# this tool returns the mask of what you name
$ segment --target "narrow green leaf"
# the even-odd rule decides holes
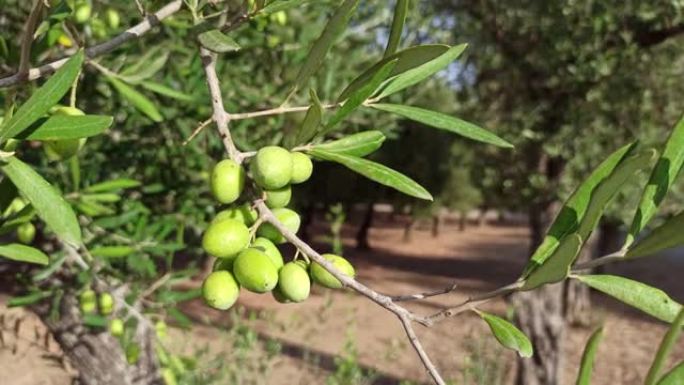
[[[326,151],[356,157],[363,157],[373,152],[379,148],[386,139],[385,135],[381,132],[376,130],[370,130],[347,136],[341,139],[312,146],[312,149],[322,149]]]
[[[35,248],[20,244],[7,244],[3,245],[0,245],[0,256],[16,261],[32,263],[42,265],[46,265],[50,262],[48,256],[41,251]]]
[[[327,125],[326,133],[328,132],[337,124],[345,118],[368,99],[388,76],[395,66],[397,62],[397,58],[384,64],[373,76],[370,81],[351,94],[349,98],[344,103],[342,107],[338,109]]]
[[[112,116],[96,115],[72,116],[62,115],[55,115],[47,119],[43,120],[38,124],[24,131],[15,138],[19,139],[32,140],[49,140],[74,139],[94,136],[100,134],[111,126],[113,120]]]
[[[450,47],[447,45],[421,45],[407,48],[384,58],[372,66],[357,77],[343,90],[337,100],[339,102],[346,100],[351,94],[367,83],[380,68],[386,63],[393,60],[398,59],[396,66],[390,75],[390,79],[413,68],[430,61],[446,52]]]
[[[125,71],[119,74],[121,79],[128,83],[137,84],[153,76],[164,67],[168,59],[169,53],[162,51],[155,54],[155,55],[144,62],[144,65],[140,66],[137,70],[125,72]]]
[[[584,216],[592,194],[594,190],[604,179],[608,177],[619,164],[632,152],[636,145],[635,143],[631,143],[620,148],[608,156],[576,189],[566,201],[551,225],[542,243],[535,251],[531,257],[522,275],[523,278],[527,277],[531,271],[542,264],[554,251],[563,237],[576,231],[580,221]]]
[[[370,104],[369,107],[388,112],[397,114],[414,121],[433,127],[454,133],[474,140],[483,142],[506,148],[512,148],[513,145],[490,132],[471,123],[438,112],[410,106],[376,103],[378,104]]]
[[[382,90],[376,98],[380,99],[404,89],[420,82],[445,68],[459,57],[466,48],[468,44],[461,44],[450,48],[441,55],[425,63],[407,71],[389,80],[386,84],[381,87]]]
[[[650,167],[657,158],[657,152],[651,149],[627,158],[617,166],[610,176],[601,182],[592,194],[584,216],[581,220],[577,232],[584,240],[588,239],[590,234],[596,227],[608,204],[622,189],[628,182],[633,181],[638,172]]]
[[[598,347],[603,337],[603,326],[594,332],[590,337],[584,350],[576,385],[591,385],[591,377],[593,370],[596,354],[598,350]]]
[[[512,324],[504,319],[490,314],[478,311],[478,313],[489,326],[491,331],[499,343],[506,348],[517,351],[520,356],[526,358],[533,356],[533,348],[531,343],[525,334]]]
[[[13,183],[12,183],[10,179],[5,177],[0,182],[0,213],[4,213],[14,200],[17,196],[17,190]]]
[[[163,118],[152,101],[151,101],[145,96],[133,88],[118,79],[111,77],[107,77],[107,79],[117,91],[120,94],[132,104],[137,109],[146,115],[155,122],[161,122]]]
[[[53,232],[63,240],[76,246],[81,245],[81,232],[79,224],[75,215],[71,207],[63,198],[58,191],[37,173],[31,167],[15,157],[7,158],[5,164],[1,166],[2,170],[12,181],[21,193],[30,201],[39,217],[44,221]]]
[[[94,314],[84,314],[82,320],[84,325],[91,327],[102,328],[103,328],[107,327],[108,323],[108,319],[107,318],[100,315]]]
[[[408,12],[409,0],[397,0],[394,10],[393,20],[387,45],[385,50],[384,57],[387,57],[395,53],[399,45],[405,21]]]
[[[233,52],[238,50],[242,47],[232,38],[226,35],[217,29],[213,29],[202,33],[197,37],[202,46],[208,49],[217,53]]]
[[[684,211],[669,219],[663,224],[648,234],[647,236],[640,240],[628,250],[625,256],[627,258],[634,258],[651,255],[663,250],[684,245]]]
[[[551,283],[559,282],[565,279],[568,275],[572,264],[576,258],[582,246],[582,238],[577,234],[573,234],[564,237],[560,244],[547,260],[530,274],[527,278],[521,290],[531,290],[543,285]]]
[[[327,53],[339,35],[343,32],[347,25],[360,0],[345,0],[337,9],[325,27],[322,33],[314,43],[307,56],[306,62],[302,65],[295,81],[295,87],[293,92],[306,86],[307,81],[318,69],[322,63]]]
[[[89,193],[108,192],[121,191],[119,190],[137,187],[141,185],[139,181],[131,179],[124,178],[120,178],[95,184],[88,187],[83,190]]]
[[[312,103],[308,110],[302,123],[297,133],[295,143],[298,144],[303,144],[311,140],[317,135],[319,126],[320,126],[323,115],[323,107],[314,89],[310,89],[310,96]]]
[[[682,117],[674,128],[665,146],[664,151],[653,169],[648,183],[643,191],[640,203],[630,228],[624,247],[630,246],[640,232],[655,214],[659,205],[662,201],[682,168],[684,164],[684,117]]]
[[[150,81],[144,81],[139,84],[148,90],[164,96],[178,100],[183,101],[189,102],[195,100],[192,96],[176,90],[165,85],[158,83]]]
[[[8,307],[19,307],[31,305],[51,296],[53,294],[50,292],[36,292],[24,296],[14,297],[8,301]]]
[[[304,5],[312,0],[275,0],[263,8],[257,13],[260,15],[267,15],[297,7]]]
[[[661,385],[679,385],[684,384],[684,362],[681,362],[676,366],[669,372],[663,376],[661,380],[656,384]]]
[[[70,88],[78,75],[84,59],[83,49],[74,54],[56,73],[37,90],[30,97],[16,112],[10,120],[3,125],[0,134],[0,142],[4,142],[7,138],[12,138],[20,133],[27,128],[34,122],[47,113],[50,108],[57,104]]]
[[[653,362],[650,368],[645,381],[645,385],[655,385],[660,378],[660,374],[662,371],[672,350],[675,345],[684,325],[684,308],[682,308],[672,324],[670,328],[662,340]]]
[[[93,256],[108,259],[116,259],[126,257],[136,251],[136,249],[130,246],[101,246],[93,248],[89,251]]]
[[[609,275],[579,275],[574,277],[593,288],[613,297],[656,318],[669,323],[673,322],[675,318],[682,308],[682,306],[673,300],[663,291],[640,282],[617,276]]]
[[[316,158],[323,160],[332,161],[341,164],[354,171],[378,183],[395,189],[407,195],[426,200],[433,200],[431,194],[416,182],[404,175],[381,164],[370,161],[365,159],[318,149],[313,149],[307,152]]]

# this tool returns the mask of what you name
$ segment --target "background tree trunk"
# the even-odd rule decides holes
[[[432,216],[432,227],[431,232],[433,237],[435,238],[439,237],[442,223],[442,214],[440,209],[439,211]]]
[[[407,243],[412,241],[413,236],[413,232],[417,223],[417,222],[413,216],[409,217],[409,221],[405,224],[404,229],[403,238],[403,242]]]
[[[370,246],[368,238],[370,229],[373,223],[374,207],[374,203],[370,201],[367,205],[363,219],[356,236],[356,244],[357,249],[362,250],[366,250],[370,249]]]
[[[571,325],[587,327],[591,324],[591,305],[590,290],[588,286],[575,280],[566,280],[566,300],[565,309],[567,322]],[[597,257],[597,246],[600,235],[595,230],[591,235],[577,258],[577,262],[585,262]]]
[[[137,385],[162,384],[155,356],[153,342],[154,330],[148,330],[137,337],[136,341],[141,344],[139,360],[134,366],[128,364],[124,353],[118,341],[110,334],[102,329],[91,329],[83,324],[77,300],[74,293],[70,292],[64,295],[59,306],[59,317],[52,317],[49,304],[37,306],[33,309],[47,327],[66,356],[70,359],[70,363],[79,373],[79,384],[86,385]]]
[[[467,218],[467,212],[465,211],[461,211],[459,215],[459,231],[464,231],[466,230]]]

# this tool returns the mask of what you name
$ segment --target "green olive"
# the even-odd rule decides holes
[[[85,23],[90,19],[92,11],[92,7],[88,4],[83,4],[79,6],[78,6],[75,11],[74,16],[75,21],[80,24],[84,24]]]
[[[155,323],[155,331],[158,338],[162,339],[166,337],[167,335],[167,325],[164,321],[160,320]]]
[[[127,362],[131,365],[132,365],[138,362],[140,354],[140,348],[137,344],[133,343],[132,343],[126,347],[126,356]]]
[[[45,141],[44,146],[45,151],[49,159],[56,160],[66,160],[76,155],[86,142],[86,138],[76,138],[74,139],[69,139]],[[52,115],[81,116],[86,114],[82,111],[74,107],[63,106],[59,106],[51,109]]]
[[[279,189],[273,190],[265,190],[266,197],[265,204],[270,208],[281,208],[287,206],[291,200],[292,192],[290,184]]]
[[[118,12],[114,9],[110,8],[105,11],[105,18],[107,23],[109,27],[113,29],[117,29],[119,27],[120,23],[120,16]]]
[[[237,300],[240,288],[232,273],[228,271],[223,270],[213,272],[206,277],[202,286],[202,294],[205,301],[208,305],[216,309],[222,310],[226,310],[232,307]]]
[[[236,220],[230,219],[223,219],[223,220],[210,223],[203,236],[202,245],[205,251],[209,254],[218,258],[234,258],[237,254],[248,246],[250,239],[250,234],[248,228],[242,223]]]
[[[245,174],[243,168],[233,160],[225,159],[217,164],[212,171],[211,178],[211,190],[217,200],[221,203],[228,204],[232,203],[239,198],[244,188]]]
[[[308,298],[310,291],[310,279],[305,269],[295,262],[289,262],[282,267],[279,272],[278,289],[284,296],[286,298],[293,302],[301,302]]]
[[[91,313],[95,312],[97,307],[96,298],[96,294],[92,289],[87,289],[80,294],[79,299],[79,303],[82,313]]]
[[[256,210],[252,208],[249,204],[245,203],[245,204],[228,208],[217,213],[213,221],[214,222],[222,220],[227,218],[237,220],[243,223],[248,226],[250,226],[255,222],[258,217],[258,214]]]
[[[292,162],[293,166],[292,171],[292,175],[290,183],[294,184],[303,183],[311,177],[313,169],[313,164],[310,158],[306,155],[300,152],[294,152],[291,154],[292,158]]]
[[[260,293],[264,293],[272,290],[276,285],[278,281],[278,270],[268,256],[264,253],[254,248],[248,248],[239,254],[234,263],[233,267],[233,271],[237,280],[242,287],[253,292]]]
[[[109,330],[112,335],[116,337],[119,337],[123,335],[125,327],[124,324],[122,320],[118,318],[115,318],[110,321],[109,326]]]
[[[292,176],[292,157],[286,149],[275,146],[267,146],[259,150],[251,162],[251,167],[254,179],[259,186],[267,190],[273,190],[281,188],[289,184]]]
[[[310,267],[310,273],[313,280],[317,283],[325,287],[336,289],[344,287],[343,284],[336,278],[321,266],[320,264],[313,262]],[[347,260],[340,256],[332,254],[323,254],[322,256],[331,263],[344,274],[353,278],[355,275],[355,271],[352,265]]]
[[[258,249],[269,257],[276,268],[276,269],[280,269],[284,263],[282,255],[277,247],[273,242],[266,238],[261,237],[257,237],[253,242],[251,247]]]
[[[99,307],[101,314],[106,315],[108,315],[112,313],[114,306],[114,300],[110,293],[102,293],[99,297]]]
[[[17,227],[17,237],[20,242],[24,244],[31,244],[35,238],[36,233],[36,229],[34,225],[30,222],[26,222]]]
[[[293,210],[286,208],[280,208],[272,210],[275,216],[287,229],[293,233],[296,233],[299,229],[301,222],[299,215]],[[272,225],[269,223],[265,223],[258,228],[257,233],[259,236],[267,238],[275,243],[284,243],[285,239],[281,233]]]

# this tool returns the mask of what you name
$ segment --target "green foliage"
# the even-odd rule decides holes
[[[599,345],[603,337],[603,326],[594,331],[587,342],[583,354],[576,385],[590,385],[595,360]]]
[[[517,351],[520,357],[531,357],[533,354],[533,347],[527,336],[512,324],[502,318],[483,312],[477,312],[489,326],[493,334],[500,344],[507,348]]]

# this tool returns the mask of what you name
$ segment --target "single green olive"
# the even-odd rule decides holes
[[[257,211],[248,204],[246,203],[241,205],[228,208],[217,213],[215,217],[212,222],[220,221],[227,218],[237,220],[243,223],[248,226],[250,226],[255,222],[258,217]]]
[[[108,26],[113,29],[117,29],[119,27],[120,23],[120,15],[115,9],[109,8],[105,11],[105,18]]]
[[[282,255],[277,247],[273,242],[266,238],[262,237],[257,237],[252,243],[251,247],[258,249],[269,257],[276,268],[276,269],[280,269],[284,264]]]
[[[74,18],[77,23],[82,24],[86,23],[90,18],[92,13],[92,7],[88,4],[83,4],[78,6],[75,10],[74,14]]]
[[[45,151],[49,159],[54,160],[65,160],[75,156],[86,143],[86,138],[76,138],[74,139],[69,139],[45,141],[44,146]],[[83,111],[75,107],[63,106],[59,106],[50,110],[53,115],[78,116],[82,116],[86,114]]]
[[[112,335],[116,337],[121,337],[124,333],[125,328],[124,323],[121,319],[117,318],[115,318],[110,321],[109,326],[109,330]]]
[[[166,323],[162,320],[160,320],[155,323],[155,331],[158,338],[162,339],[166,337],[168,328]]]
[[[99,297],[98,301],[100,312],[103,315],[107,315],[111,314],[114,308],[114,300],[110,293],[102,293]]]
[[[279,189],[273,190],[265,190],[266,197],[265,204],[270,208],[281,208],[287,206],[290,202],[292,194],[291,185],[287,185]]]
[[[299,229],[301,222],[299,215],[293,210],[286,208],[280,208],[272,210],[275,216],[287,229],[293,233],[296,233]],[[265,223],[258,228],[257,233],[259,236],[267,238],[275,243],[284,243],[285,239],[281,233],[272,225],[269,223]]]
[[[92,289],[87,289],[82,292],[79,297],[79,302],[80,308],[83,313],[92,313],[96,311],[97,305],[96,298],[96,294]]]
[[[126,356],[127,362],[131,365],[132,365],[138,362],[140,354],[140,347],[135,343],[130,343],[126,348]]]
[[[342,283],[319,264],[315,262],[313,262],[310,267],[310,273],[313,281],[323,286],[334,289],[338,289],[343,287]],[[352,265],[344,258],[340,256],[332,254],[323,254],[322,256],[331,263],[344,274],[352,278],[355,276],[355,271]]]
[[[236,220],[230,219],[223,219],[223,220],[210,223],[203,236],[202,245],[205,251],[209,254],[218,258],[234,258],[237,254],[248,246],[250,239],[250,234],[248,228],[242,223]]]
[[[273,190],[281,188],[289,184],[292,176],[292,157],[288,151],[282,147],[272,146],[268,146],[260,149],[251,161],[251,168],[254,179],[259,186],[267,190]]]
[[[313,170],[313,164],[310,158],[306,155],[300,152],[294,152],[291,154],[292,158],[292,175],[290,183],[294,184],[303,183],[311,177]]]
[[[31,244],[35,238],[36,233],[36,229],[34,225],[30,222],[26,222],[17,227],[17,238],[21,243],[26,244]]]
[[[232,273],[228,271],[223,270],[219,271],[215,271],[208,275],[205,279],[202,286],[202,295],[207,305],[220,310],[226,310],[234,305],[238,298],[240,288]]]
[[[234,161],[229,159],[225,159],[216,164],[211,174],[211,190],[214,196],[220,203],[229,204],[237,200],[242,193],[244,188],[245,176],[244,169]]]
[[[286,298],[293,302],[301,302],[308,298],[310,291],[310,279],[307,271],[295,262],[289,262],[282,267],[279,272],[278,289],[284,296]]]
[[[233,267],[233,271],[237,280],[242,287],[253,292],[260,293],[264,293],[272,290],[276,285],[278,281],[278,270],[270,259],[266,254],[255,248],[248,248],[239,254],[234,263]]]

